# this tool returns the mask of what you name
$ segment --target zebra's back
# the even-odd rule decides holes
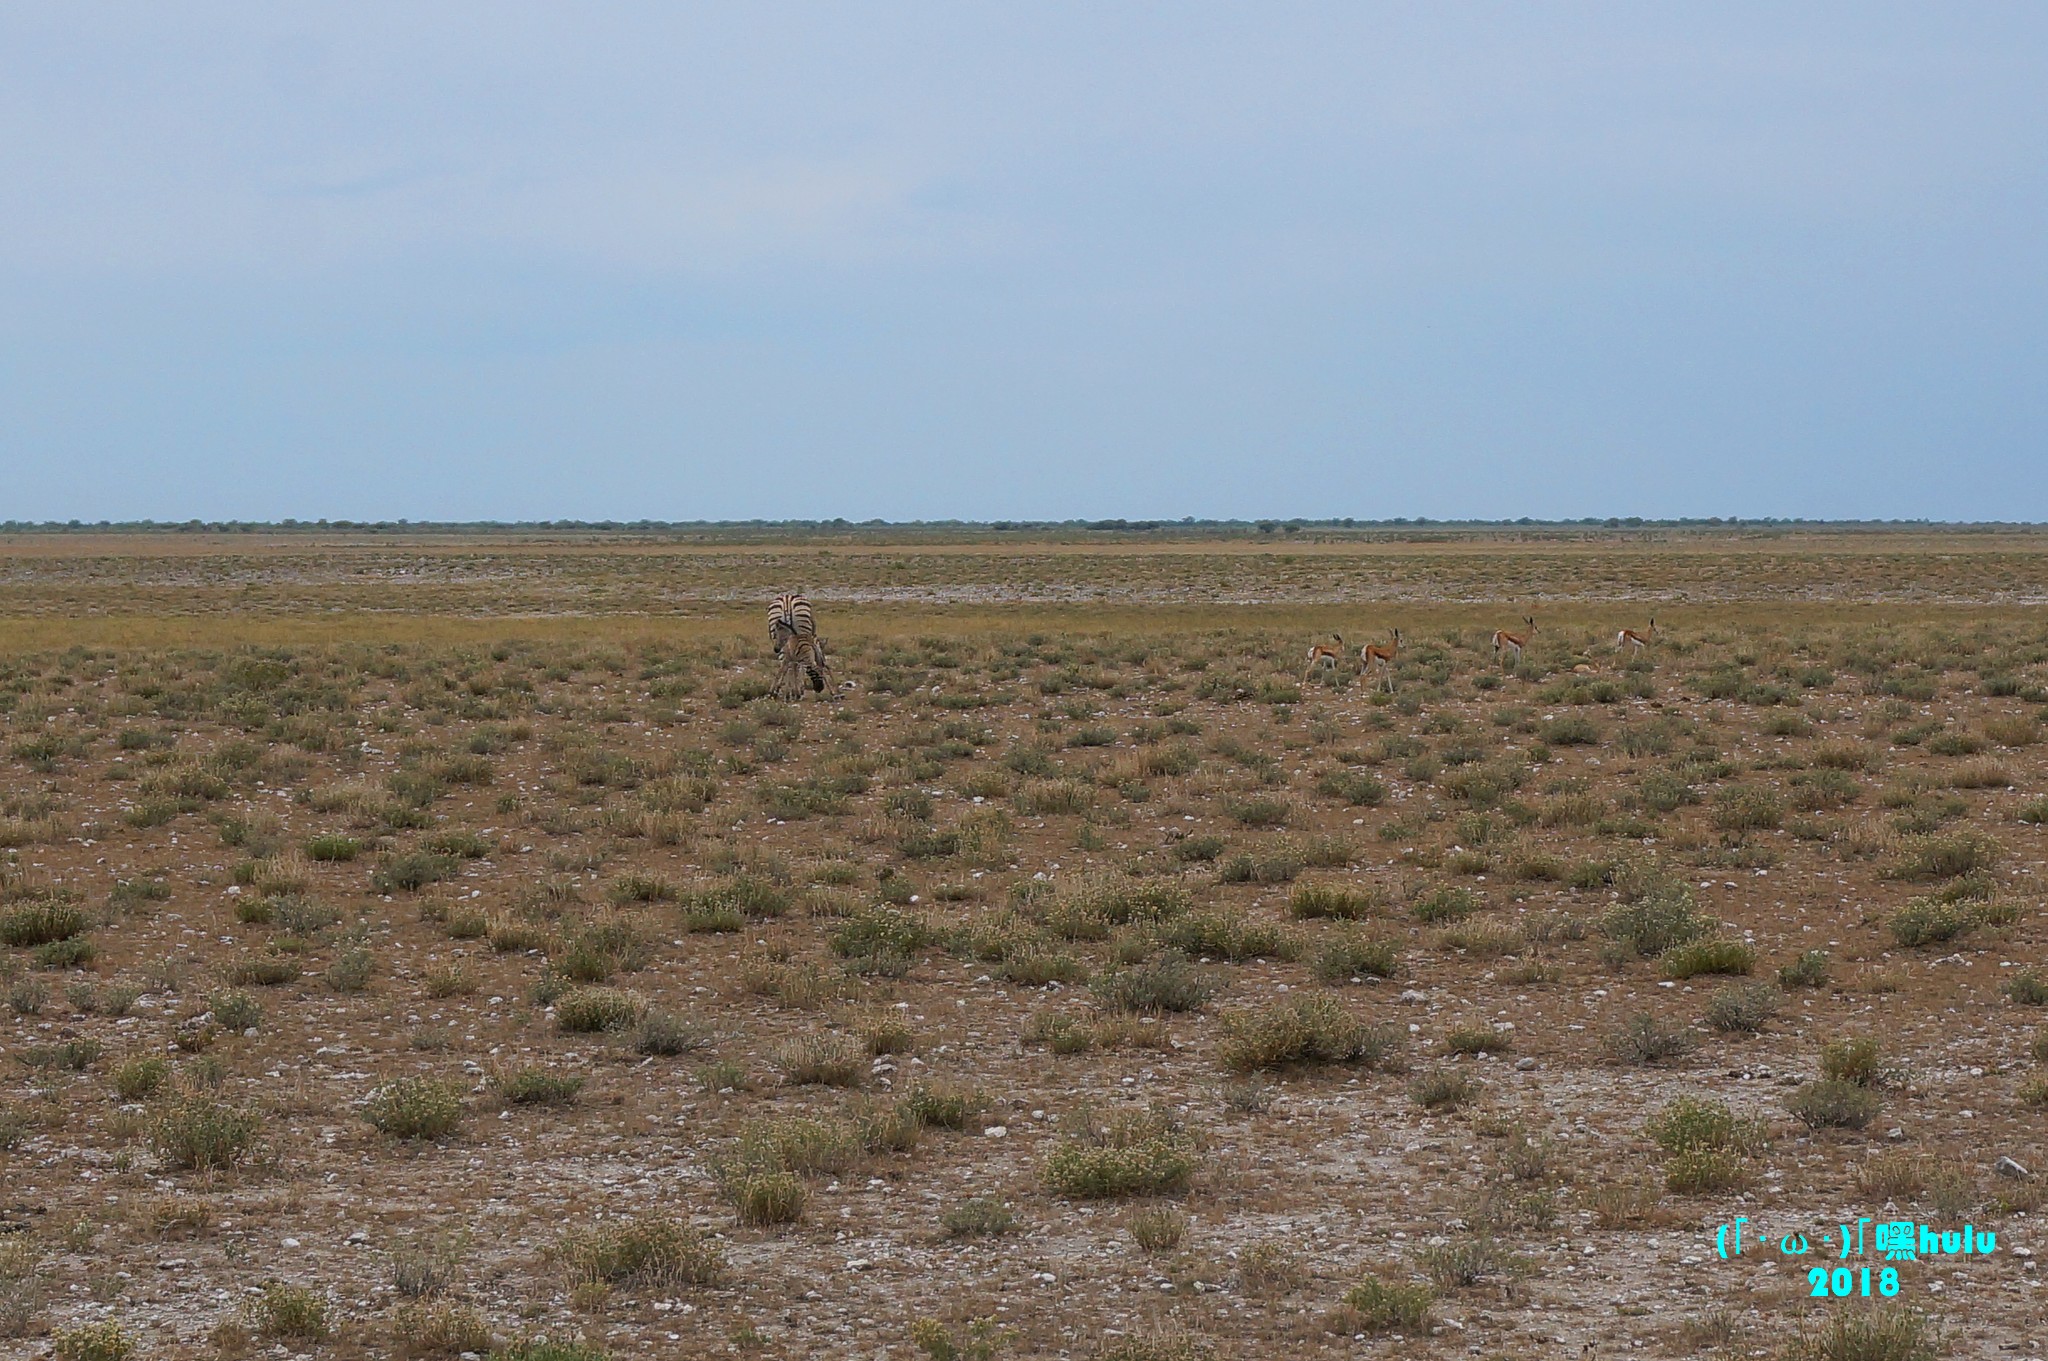
[[[768,622],[771,640],[779,657],[790,638],[815,638],[815,620],[811,606],[806,597],[798,592],[777,596],[770,606]]]

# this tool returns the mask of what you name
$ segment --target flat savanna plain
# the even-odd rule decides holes
[[[0,549],[0,1338],[24,1356],[388,1355],[1212,1358],[1655,1354],[1867,1358],[2042,1354],[2037,1232],[2048,1173],[2048,969],[2042,969],[2048,535],[1450,537],[1434,542],[901,538],[19,536]],[[1808,1266],[1837,1266],[1836,1227],[1866,1217],[1996,1233],[1992,1254],[1869,1265],[1872,1299],[1812,1299]],[[805,588],[833,654],[835,689],[790,705],[771,699],[763,604]],[[1359,676],[1355,649],[1400,628],[1393,667]],[[1336,631],[1350,661],[1303,678],[1305,648]],[[1749,1249],[1723,1262],[1712,1229],[1741,1215]],[[1536,620],[1519,661],[1489,642]]]

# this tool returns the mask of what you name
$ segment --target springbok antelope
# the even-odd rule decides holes
[[[1337,646],[1332,647],[1317,643],[1310,646],[1302,679],[1305,683],[1320,664],[1334,670],[1340,660],[1343,643],[1341,636],[1333,633]]]
[[[1492,636],[1492,645],[1497,660],[1506,655],[1510,665],[1518,665],[1529,637],[1534,631],[1533,616],[1524,616],[1525,632],[1519,635],[1505,630],[1496,630]]]
[[[1639,652],[1645,648],[1649,640],[1655,636],[1656,627],[1654,617],[1648,620],[1646,631],[1640,633],[1628,628],[1621,629],[1616,638],[1615,647],[1616,653],[1626,648],[1632,648]]]
[[[1401,635],[1398,627],[1391,630],[1391,641],[1388,645],[1368,644],[1360,650],[1360,667],[1362,675],[1369,675],[1376,666],[1384,669],[1386,685],[1390,694],[1394,689],[1394,663],[1401,647]]]

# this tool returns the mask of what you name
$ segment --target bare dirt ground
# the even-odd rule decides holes
[[[2048,535],[1407,544],[762,544],[19,538],[0,545],[0,1349],[21,1356],[410,1355],[1231,1357],[1596,1355],[2039,1356],[2048,1075],[2042,906],[2048,835]],[[846,688],[781,705],[755,601],[808,588]],[[1837,1227],[1864,1217],[1997,1234],[1994,1252],[1934,1261],[1838,1260]],[[1812,1299],[1809,1268],[1895,1269],[1896,1298]],[[1305,648],[1335,628],[1353,661],[1302,681]],[[1401,628],[1391,694],[1354,656]],[[1721,1261],[1713,1229],[1740,1216],[1770,1240]],[[1488,641],[1531,613],[1538,625],[1518,666]],[[1648,648],[1617,653],[1613,636],[1656,615]]]

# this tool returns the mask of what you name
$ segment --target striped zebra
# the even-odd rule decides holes
[[[788,593],[776,597],[769,609],[769,633],[779,667],[777,679],[772,691],[776,697],[788,700],[799,698],[806,683],[813,692],[824,693],[829,679],[829,665],[822,642],[816,634],[815,617],[810,603],[802,594]]]

